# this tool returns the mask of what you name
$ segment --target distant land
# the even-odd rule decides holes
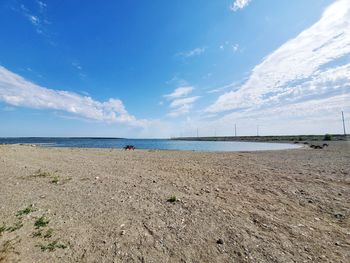
[[[325,135],[283,135],[279,136],[223,136],[201,137],[172,137],[171,140],[178,140],[199,141],[235,141],[258,142],[288,142],[311,141],[322,141],[326,140]],[[335,141],[347,141],[350,139],[350,135],[334,134],[330,134],[330,140]]]

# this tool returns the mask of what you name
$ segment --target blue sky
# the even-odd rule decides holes
[[[71,1],[3,0],[0,4],[0,82],[0,136],[86,136],[153,137],[188,136],[195,135],[197,128],[202,136],[231,134],[236,123],[239,135],[254,135],[259,124],[261,134],[309,134],[342,133],[341,110],[350,118],[350,0],[299,0],[291,1],[269,0],[243,0],[201,1],[197,0],[161,1],[96,1]]]

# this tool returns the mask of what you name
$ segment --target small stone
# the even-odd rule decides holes
[[[337,246],[340,246],[340,242],[336,241],[338,242],[335,242],[336,247]]]
[[[97,176],[94,178],[97,180],[100,178]]]
[[[220,244],[224,244],[224,243],[223,239],[218,239],[216,243],[222,245]]]
[[[125,235],[125,230],[122,230],[120,233],[121,236]]]
[[[343,219],[345,216],[341,213],[336,213],[335,212],[334,217],[338,219]]]

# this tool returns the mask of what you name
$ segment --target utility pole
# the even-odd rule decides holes
[[[342,110],[342,118],[343,126],[344,136],[346,136],[346,130],[345,123],[344,114]]]
[[[235,125],[234,130],[235,138],[237,136],[237,132],[236,123]]]

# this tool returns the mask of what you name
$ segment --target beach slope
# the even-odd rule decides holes
[[[47,148],[15,145],[1,145],[0,151],[0,262],[318,262],[350,262],[350,148],[347,142],[332,142],[328,148],[317,150],[307,148],[279,151],[228,153],[205,153],[170,151],[125,151],[112,149]]]

